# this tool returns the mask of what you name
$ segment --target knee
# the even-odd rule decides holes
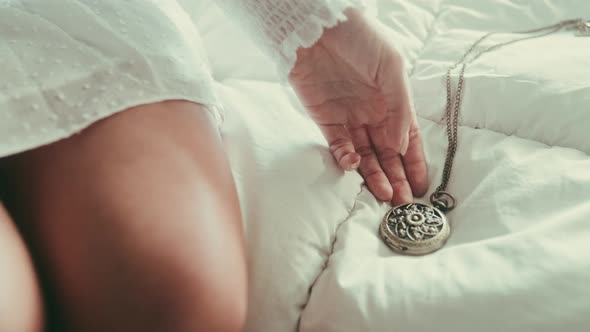
[[[147,289],[148,293],[138,292],[149,297],[148,301],[161,310],[153,310],[159,318],[159,331],[191,332],[196,331],[240,332],[245,324],[247,309],[247,274],[246,261],[242,243],[235,237],[215,239],[216,229],[205,228],[210,236],[187,236],[193,240],[186,239],[180,243],[172,242],[167,245],[160,245],[158,250],[164,259],[159,259],[157,264],[152,263],[143,271],[153,275],[141,289]]]
[[[176,275],[169,281],[168,286],[154,294],[154,300],[159,301],[160,306],[164,307],[162,319],[167,331],[203,331],[236,332],[241,331],[245,323],[247,308],[247,296],[245,271],[228,266],[224,271],[215,266],[206,266],[194,264],[184,265],[168,271]]]
[[[191,311],[199,317],[197,329],[188,329],[191,331],[205,331],[238,332],[242,330],[246,317],[247,301],[245,281],[231,280],[233,275],[227,275],[217,279],[202,283],[197,288],[197,292],[190,301],[182,303]]]

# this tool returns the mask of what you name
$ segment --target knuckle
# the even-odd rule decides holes
[[[368,146],[363,146],[358,148],[357,147],[357,152],[360,156],[364,158],[374,156],[374,152],[372,148]]]
[[[405,178],[399,177],[397,178],[391,179],[390,182],[392,186],[398,186],[396,187],[402,186],[409,185],[409,183],[407,179]]]
[[[385,118],[376,123],[371,124],[369,127],[372,130],[381,130],[385,129],[388,124],[388,117],[385,117]]]
[[[420,135],[420,131],[417,125],[413,126],[411,126],[409,132],[408,131],[409,139],[412,140],[418,138]]]
[[[367,180],[368,180],[377,176],[378,178],[381,174],[383,172],[379,169],[375,168],[370,168],[372,169],[364,170],[362,173],[363,177]]]
[[[381,162],[388,162],[394,160],[399,157],[399,153],[392,148],[388,147],[378,150],[378,155]]]
[[[337,151],[343,149],[344,149],[350,146],[350,141],[346,139],[342,138],[338,138],[340,139],[336,139],[331,142],[330,143],[330,149],[333,151]]]
[[[421,159],[405,160],[404,159],[404,164],[405,168],[409,169],[412,168],[422,167],[426,168],[425,165],[426,167],[424,160],[420,158]]]

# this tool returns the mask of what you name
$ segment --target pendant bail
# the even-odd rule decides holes
[[[456,205],[456,199],[449,193],[445,191],[436,191],[431,194],[430,199],[431,204],[435,207],[443,212],[451,211]]]

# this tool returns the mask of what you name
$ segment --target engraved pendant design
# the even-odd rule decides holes
[[[423,255],[431,253],[441,248],[446,242],[450,235],[450,225],[444,214],[438,209],[434,207],[419,203],[411,203],[393,207],[385,216],[380,227],[380,235],[388,246],[393,250],[401,254],[414,255]]]

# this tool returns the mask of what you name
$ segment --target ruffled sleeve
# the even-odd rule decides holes
[[[297,49],[301,47],[310,47],[320,38],[325,28],[330,28],[347,19],[344,10],[348,8],[364,8],[363,0],[215,0],[233,20],[248,30],[264,51],[275,60],[281,78],[285,79],[295,63]]]

